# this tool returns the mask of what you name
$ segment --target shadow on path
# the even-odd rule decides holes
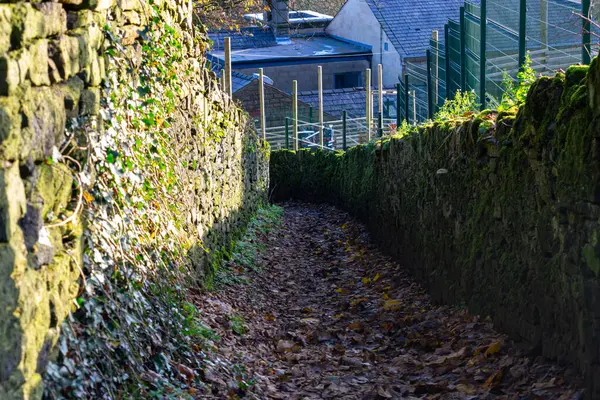
[[[235,265],[230,265],[232,273],[249,280],[249,284],[232,285],[219,292],[202,294],[197,301],[202,313],[221,337],[218,347],[225,357],[235,357],[255,383],[251,389],[251,397],[263,399],[520,399],[577,399],[582,397],[582,379],[571,371],[537,357],[533,359],[524,354],[505,336],[494,331],[489,321],[456,308],[434,305],[428,296],[406,273],[401,267],[370,244],[366,231],[347,214],[329,206],[286,202],[283,222],[280,229],[261,238],[266,248],[258,265],[263,270],[257,273]],[[240,315],[245,322],[245,332],[233,333],[231,315]]]

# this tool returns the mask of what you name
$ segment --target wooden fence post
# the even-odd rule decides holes
[[[228,93],[229,97],[232,98],[232,76],[231,53],[231,38],[227,36],[224,40],[225,48],[225,81],[226,93]]]
[[[433,87],[432,83],[431,62],[431,52],[428,48],[426,51],[426,73],[427,95],[427,108],[428,118],[433,119]]]
[[[371,103],[372,99],[371,94],[371,70],[370,68],[366,70],[366,79],[365,83],[366,93],[366,114],[367,136],[367,140],[370,141],[371,139],[371,125],[372,107]]]
[[[294,149],[296,152],[299,148],[298,124],[298,84],[297,80],[293,80],[293,103],[292,107],[293,117],[293,125],[294,145]]]
[[[404,80],[405,100],[405,119],[407,123],[410,123],[409,102],[410,102],[409,85],[409,79],[408,74],[404,74]]]
[[[289,145],[289,117],[286,117],[285,120],[285,148],[289,150],[290,146]]]
[[[396,97],[396,128],[399,129],[401,125],[400,100],[401,102],[401,84],[397,82],[396,87],[396,92],[397,90]]]
[[[324,145],[324,137],[323,114],[323,93],[322,70],[322,66],[318,66],[318,100],[319,106],[318,104],[319,110],[319,144],[322,149]]]
[[[416,92],[414,89],[412,92],[411,90],[413,105],[413,125],[417,126],[417,119],[416,100]]]
[[[383,135],[382,122],[383,124],[383,109],[384,111],[383,104],[383,68],[382,64],[379,64],[378,67],[378,120],[378,127],[379,131],[378,133],[380,137]]]
[[[342,145],[344,152],[347,148],[347,112],[344,110],[342,113],[342,123],[343,137],[343,141]]]
[[[259,90],[260,112],[260,118],[262,138],[266,141],[266,135],[265,116],[265,112],[264,89],[264,72],[263,68],[259,68]]]

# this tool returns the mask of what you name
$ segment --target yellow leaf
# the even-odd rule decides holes
[[[373,282],[375,282],[380,279],[380,274],[378,273],[377,272],[375,276],[373,279],[372,278]]]
[[[269,313],[268,312],[265,316],[265,320],[269,321],[273,321],[275,320],[275,316],[273,314]]]
[[[362,330],[362,327],[360,323],[358,322],[352,322],[347,328],[347,330],[358,331]]]
[[[89,192],[85,191],[83,192],[83,196],[88,204],[90,204],[94,199],[94,198]]]
[[[383,306],[384,310],[389,311],[398,311],[401,307],[401,301],[396,299],[390,299],[392,300],[387,300],[385,301]]]
[[[485,357],[495,354],[499,352],[503,343],[502,341],[491,344],[488,348],[484,353]]]
[[[491,389],[496,387],[500,384],[503,374],[503,370],[501,367],[497,372],[491,375],[485,382],[483,386]]]
[[[364,298],[359,298],[354,300],[351,302],[351,306],[355,306],[359,304],[364,301],[368,301],[368,298],[366,298],[362,297]]]
[[[312,313],[313,311],[313,310],[307,307],[304,307],[302,310],[302,312],[307,313]]]
[[[343,291],[343,289],[341,288],[337,288],[335,291],[338,293],[342,293]]]
[[[367,277],[363,277],[365,278],[362,278],[362,282],[365,286],[366,285],[371,282],[371,279]]]

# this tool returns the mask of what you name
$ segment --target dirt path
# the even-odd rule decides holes
[[[254,272],[236,265],[231,266],[236,278],[249,280],[248,284],[232,284],[220,291],[199,295],[196,302],[201,314],[221,338],[216,347],[223,358],[239,363],[240,375],[253,383],[248,390],[218,377],[208,365],[203,377],[214,390],[199,397],[207,398],[315,399],[582,399],[580,379],[572,372],[540,359],[526,358],[502,335],[495,332],[489,323],[454,308],[433,305],[424,291],[407,276],[403,269],[370,245],[364,229],[346,214],[332,207],[288,202],[280,229],[260,238],[266,248],[258,263],[262,271]]]

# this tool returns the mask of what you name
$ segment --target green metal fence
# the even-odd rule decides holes
[[[459,21],[449,20],[445,26],[441,40],[435,40],[438,33],[434,33],[421,63],[414,61],[406,63],[405,74],[398,86],[400,93],[398,97],[400,118],[412,124],[431,118],[445,101],[453,98],[457,90],[474,92],[482,110],[500,99],[504,90],[503,79],[507,76],[516,79],[517,74],[524,64],[527,53],[531,60],[531,66],[538,74],[549,75],[575,64],[589,64],[591,56],[598,53],[600,32],[595,22],[600,10],[590,9],[590,0],[481,0],[477,3],[468,0],[460,10]]]

